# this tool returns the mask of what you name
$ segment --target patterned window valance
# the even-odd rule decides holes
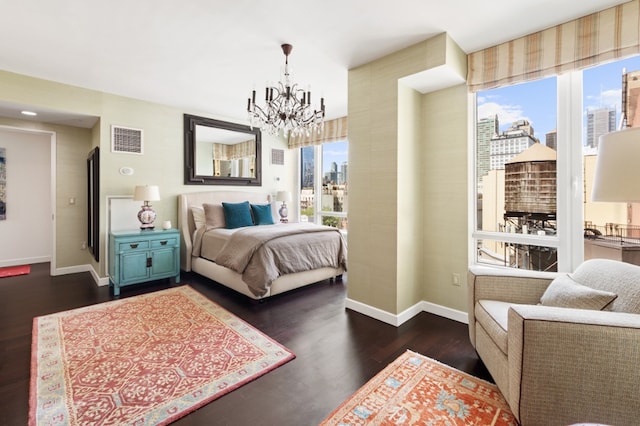
[[[635,0],[535,33],[473,53],[468,56],[468,72],[467,83],[471,92],[542,78],[578,69],[640,53],[640,19],[639,0]]]
[[[216,160],[231,160],[249,157],[255,158],[256,152],[256,143],[254,139],[251,139],[244,142],[233,144],[227,144],[213,143],[213,158]]]
[[[299,148],[306,146],[317,145],[325,143],[339,141],[347,139],[347,117],[342,117],[337,119],[325,121],[323,130],[320,134],[314,133],[308,137],[301,137],[289,138],[288,146],[290,149]]]

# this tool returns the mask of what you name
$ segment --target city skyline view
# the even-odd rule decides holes
[[[348,141],[339,141],[335,142],[322,144],[322,177],[331,171],[332,163],[336,163],[338,170],[340,170],[342,165],[348,162]],[[313,146],[301,147],[302,178],[301,181],[302,187],[312,186],[313,178],[314,161],[315,151]]]
[[[498,114],[501,132],[510,127],[513,122],[523,119],[527,120],[534,129],[534,136],[544,143],[546,134],[556,128],[557,124],[556,79],[552,77],[535,81],[531,84],[518,84],[484,91],[477,94],[477,119],[487,118]],[[640,56],[630,58],[583,70],[583,110],[612,107],[616,108],[616,128],[619,124],[621,109],[621,87],[623,68],[628,72],[640,69]]]
[[[338,142],[328,143],[323,145],[323,175],[331,170],[331,163],[334,162],[339,166],[345,162],[349,163],[348,162],[348,141],[336,141]]]

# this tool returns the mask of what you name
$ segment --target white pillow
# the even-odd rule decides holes
[[[202,207],[193,206],[191,209],[192,214],[196,230],[205,225],[206,223],[204,208]]]
[[[581,309],[602,310],[605,308],[617,298],[617,294],[606,291],[599,290],[579,284],[574,281],[567,275],[560,275],[552,281],[544,293],[541,298],[541,304],[545,306],[550,306]]]

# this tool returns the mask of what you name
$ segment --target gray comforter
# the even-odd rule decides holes
[[[282,275],[326,267],[342,268],[346,271],[347,248],[343,237],[339,230],[332,227],[303,223],[293,223],[284,225],[270,225],[247,227],[235,232],[213,260],[218,264],[241,274],[243,279],[253,294],[259,297],[266,293],[272,281]]]

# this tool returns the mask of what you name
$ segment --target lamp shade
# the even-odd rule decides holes
[[[138,201],[155,201],[160,200],[159,187],[154,185],[140,185],[135,187],[134,191],[133,200]]]
[[[287,191],[278,191],[276,195],[276,201],[286,202],[290,202],[292,199],[292,197],[291,192]]]
[[[640,202],[640,128],[628,128],[623,130],[610,133],[600,136],[592,192],[592,201],[615,202]]]

